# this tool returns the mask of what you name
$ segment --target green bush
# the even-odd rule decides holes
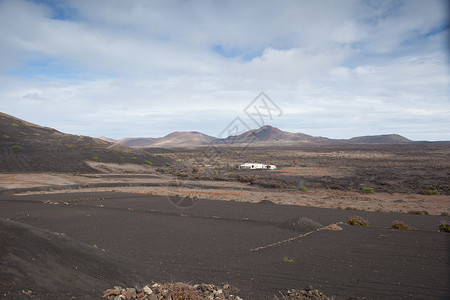
[[[286,256],[284,258],[283,256],[282,262],[287,263],[293,263],[294,261],[294,260]]]
[[[151,161],[146,160],[144,161],[145,163],[146,164],[150,166],[152,166],[153,165]]]
[[[170,166],[170,163],[166,162],[166,166]]]
[[[138,158],[134,156],[132,157],[131,158],[131,159],[136,160]]]
[[[391,224],[391,228],[395,229],[404,230],[415,230],[414,228],[409,226],[402,222],[397,220],[396,220]]]
[[[126,159],[125,158],[124,156],[122,156],[118,158],[122,159]]]
[[[96,156],[94,157],[92,157],[93,162],[94,161],[98,161],[100,159]]]
[[[424,195],[438,195],[440,194],[438,190],[434,190],[430,189],[429,190],[423,189],[421,190],[417,193]]]
[[[16,150],[16,149],[20,149],[23,147],[16,145],[15,145],[11,147],[11,149]]]
[[[301,186],[300,189],[301,191],[305,191],[306,193],[307,189],[305,186]]]
[[[374,193],[374,189],[373,188],[363,187],[362,190],[362,192],[367,194]]]
[[[15,123],[10,124],[14,127],[19,127],[21,126]]]
[[[368,227],[369,226],[369,222],[361,217],[357,216],[352,216],[354,217],[349,217],[348,221],[347,219],[347,224],[350,225],[357,226],[361,226]]]
[[[444,220],[440,222],[439,229],[440,232],[448,232],[446,233],[450,232],[450,222],[448,222]]]

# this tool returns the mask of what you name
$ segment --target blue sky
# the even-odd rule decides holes
[[[292,1],[240,1],[54,0],[0,0],[0,111],[65,132],[92,136],[127,137],[159,137],[174,131],[199,131],[217,137],[237,116],[246,121],[250,127],[256,127],[243,110],[263,90],[282,109],[283,114],[266,122],[283,130],[333,138],[349,138],[354,136],[393,133],[401,134],[413,140],[450,140],[450,78],[448,1]]]

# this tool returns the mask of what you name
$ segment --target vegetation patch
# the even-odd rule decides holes
[[[19,127],[21,126],[16,123],[15,123],[10,124],[14,127]]]
[[[439,231],[441,232],[445,232],[449,233],[450,231],[450,222],[446,221],[447,220],[442,220],[441,222],[440,220]]]
[[[405,223],[401,221],[396,220],[391,224],[391,228],[395,229],[404,230],[417,230],[413,227],[411,227],[406,224]]]
[[[306,192],[308,190],[305,186],[301,186],[300,189],[302,191]]]
[[[363,193],[369,194],[374,193],[374,189],[373,188],[363,187],[362,190]]]
[[[131,158],[131,159],[136,160],[138,158],[134,156],[132,157]]]
[[[417,193],[424,195],[438,195],[440,194],[438,190],[428,189],[430,190],[423,189],[421,190]]]
[[[146,160],[144,161],[145,163],[146,164],[150,166],[154,165],[153,164],[151,161]]]
[[[362,226],[367,227],[369,226],[369,222],[363,218],[358,216],[352,216],[354,217],[350,217],[347,221],[348,226],[349,225],[356,226]]]
[[[290,258],[286,256],[284,258],[283,256],[282,262],[285,263],[293,263],[294,261],[295,260]]]
[[[94,161],[98,161],[100,159],[96,156],[94,157],[92,157],[93,162]]]
[[[410,210],[409,212],[408,210],[408,214],[424,215],[429,215],[428,211],[422,210],[423,211],[415,210]]]
[[[13,150],[21,149],[22,147],[18,145],[15,145],[10,148]]]

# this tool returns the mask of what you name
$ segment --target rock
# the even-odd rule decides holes
[[[134,288],[127,288],[127,291],[129,291],[131,295],[130,299],[131,298],[136,298],[137,292],[136,294],[136,289]]]
[[[313,286],[311,285],[309,285],[305,287],[305,291],[309,291],[313,290]]]
[[[147,285],[142,289],[143,292],[149,295],[153,293],[152,289]]]
[[[104,290],[104,294],[103,297],[107,297],[120,295],[121,293],[120,289],[115,288],[113,289],[109,289],[105,291]]]
[[[131,291],[127,288],[126,290],[122,290],[122,297],[123,295],[125,299],[130,299],[132,298]]]
[[[137,294],[141,293],[142,291],[142,286],[138,285],[137,285],[133,288],[135,288]]]
[[[125,299],[124,296],[120,295],[117,296],[113,299],[116,300],[120,300]]]
[[[160,300],[158,298],[155,294],[151,294],[148,298],[150,300]]]

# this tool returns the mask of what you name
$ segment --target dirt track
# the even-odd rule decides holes
[[[133,174],[101,174],[77,175],[44,173],[45,174],[0,174],[0,186],[4,191],[29,193],[30,189],[33,193],[65,192],[78,192],[81,187],[84,191],[93,192],[112,190],[153,195],[191,197],[240,202],[257,202],[268,199],[278,204],[284,204],[330,208],[407,213],[411,211],[426,212],[433,215],[450,214],[450,197],[447,195],[431,196],[416,194],[384,193],[365,194],[355,191],[344,191],[329,189],[312,189],[306,192],[289,189],[268,189],[247,183],[227,181],[218,181],[184,180],[158,174],[145,174],[141,175]]]
[[[11,227],[3,224],[0,231],[7,242],[2,245],[2,270],[5,265],[15,266],[8,251],[17,251],[29,269],[25,274],[17,270],[2,275],[1,294],[16,295],[23,289],[35,291],[37,298],[50,294],[62,298],[70,287],[71,295],[97,297],[108,282],[110,287],[118,281],[165,280],[218,283],[226,281],[239,288],[244,299],[270,299],[270,295],[289,288],[303,288],[309,284],[329,295],[337,295],[339,300],[351,296],[369,299],[445,299],[450,294],[449,273],[450,235],[435,231],[442,217],[370,212],[357,212],[372,223],[369,228],[359,228],[343,225],[343,231],[318,231],[290,242],[256,251],[250,250],[301,235],[312,230],[307,223],[296,231],[285,227],[286,222],[303,216],[322,225],[344,221],[355,212],[342,210],[268,204],[244,203],[200,199],[192,208],[184,209],[173,206],[167,197],[113,192],[25,195],[0,195],[0,218],[63,234],[70,240],[71,252],[67,252],[66,243],[51,243],[56,248],[42,247],[46,239],[35,239],[37,229],[29,230],[27,249],[7,248],[18,241],[11,232]],[[77,281],[72,282],[72,286],[59,288],[34,280],[42,274],[42,269],[32,269],[41,266],[31,259],[37,255],[32,249],[42,249],[50,253],[56,252],[67,260],[65,268],[53,267],[50,272],[62,278],[81,275],[75,267],[86,255],[103,257],[99,263],[92,261],[92,271],[84,269],[83,274],[104,274],[97,293],[90,285],[86,288]],[[403,232],[389,229],[390,222],[398,218],[419,230]],[[136,269],[138,273],[125,275],[115,267],[125,270]],[[292,263],[282,263],[284,256],[294,259]],[[110,279],[119,273],[119,279]]]

